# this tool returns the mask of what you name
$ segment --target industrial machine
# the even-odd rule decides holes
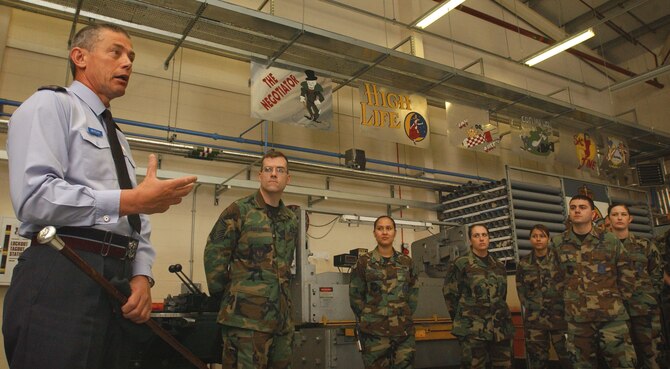
[[[179,263],[169,267],[169,271],[174,274],[183,282],[182,291],[179,295],[166,297],[160,310],[152,313],[151,317],[176,338],[183,345],[196,356],[206,363],[221,363],[222,355],[222,346],[220,328],[216,321],[219,309],[220,297],[211,297],[202,292],[198,286],[182,272],[182,267]],[[131,358],[131,369],[192,369],[193,365],[177,352],[158,337],[147,332],[147,334],[140,334],[136,349]]]

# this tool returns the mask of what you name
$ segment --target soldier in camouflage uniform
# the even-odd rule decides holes
[[[661,355],[662,367],[670,367],[670,351],[669,353],[670,339],[670,335],[668,334],[670,331],[670,252],[667,251],[670,246],[670,229],[662,235],[656,238],[656,244],[661,256],[663,273],[663,286],[660,293],[660,300],[661,318],[663,342],[664,343]]]
[[[659,353],[661,342],[661,327],[658,297],[663,284],[662,267],[660,256],[654,243],[644,238],[640,238],[631,233],[628,228],[632,220],[628,207],[623,204],[611,204],[608,209],[608,217],[613,231],[616,236],[623,244],[627,252],[628,261],[634,274],[630,275],[625,279],[635,282],[630,286],[632,297],[624,301],[630,318],[631,337],[634,345],[640,368],[649,369],[659,369]]]
[[[563,277],[558,264],[558,257],[555,250],[549,250],[549,231],[546,226],[538,224],[531,229],[530,238],[533,249],[531,253],[519,260],[516,276],[516,284],[520,301],[525,310],[524,319],[524,328],[527,360],[529,369],[544,369],[548,367],[550,343],[552,343],[559,359],[562,369],[572,369],[572,364],[566,346],[566,334],[567,324],[564,317],[563,288]]]
[[[393,246],[396,230],[395,222],[391,217],[381,216],[374,223],[374,235],[378,245],[372,252],[361,255],[351,272],[351,279],[349,289],[350,305],[360,324],[360,338],[363,348],[363,360],[366,369],[413,369],[415,350],[415,333],[412,316],[417,306],[418,297],[417,276],[412,265],[411,258],[395,250]]]
[[[507,277],[504,265],[489,254],[489,235],[486,226],[479,224],[470,226],[468,232],[471,248],[467,255],[460,256],[450,263],[447,269],[443,291],[446,304],[453,322],[452,334],[458,337],[461,348],[461,368],[483,369],[489,366],[494,369],[511,368],[513,327],[511,319],[511,314],[506,301],[507,291]]]
[[[598,367],[598,354],[602,356],[611,369],[622,368],[634,368],[636,359],[627,322],[629,317],[623,301],[631,295],[626,292],[626,278],[634,273],[625,258],[623,246],[613,233],[598,230],[593,227],[592,222],[595,206],[592,199],[583,195],[576,195],[569,202],[570,229],[552,239],[552,246],[558,253],[561,269],[565,277],[564,295],[565,317],[568,323],[568,351],[573,357],[573,365],[575,369],[594,369]]]
[[[209,235],[204,255],[205,268],[209,291],[212,296],[221,295],[221,308],[217,320],[222,326],[223,344],[223,367],[240,369],[263,368],[290,368],[294,327],[290,315],[291,304],[289,286],[290,270],[298,237],[298,223],[296,215],[283,204],[281,196],[285,187],[290,181],[287,158],[279,151],[269,151],[263,158],[259,175],[260,187],[258,192],[236,201],[223,211]]]

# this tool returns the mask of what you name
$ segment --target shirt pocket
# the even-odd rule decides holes
[[[87,127],[78,131],[82,140],[84,154],[80,158],[88,178],[100,180],[113,180],[118,181],[116,169],[108,137],[103,133],[102,137],[90,133]],[[123,154],[126,161],[125,164],[128,169],[132,169],[129,173],[132,182],[134,183],[134,177],[135,163],[130,156],[128,143],[124,141],[121,145]]]
[[[85,169],[85,173],[89,178],[97,180],[116,180],[116,172],[110,146],[107,138],[104,133],[100,137],[89,132],[87,128],[79,129],[80,136],[83,142],[82,154],[80,158],[82,164]]]

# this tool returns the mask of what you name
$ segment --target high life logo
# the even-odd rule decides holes
[[[401,110],[412,111],[410,96],[386,91],[378,88],[376,84],[365,83],[365,101],[361,101],[361,125],[378,127],[401,128],[404,121],[405,116],[398,111]]]

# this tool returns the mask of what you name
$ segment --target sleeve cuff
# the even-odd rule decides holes
[[[96,207],[95,224],[113,224],[119,221],[120,198],[121,190],[113,190],[99,191],[93,191],[96,202]]]

